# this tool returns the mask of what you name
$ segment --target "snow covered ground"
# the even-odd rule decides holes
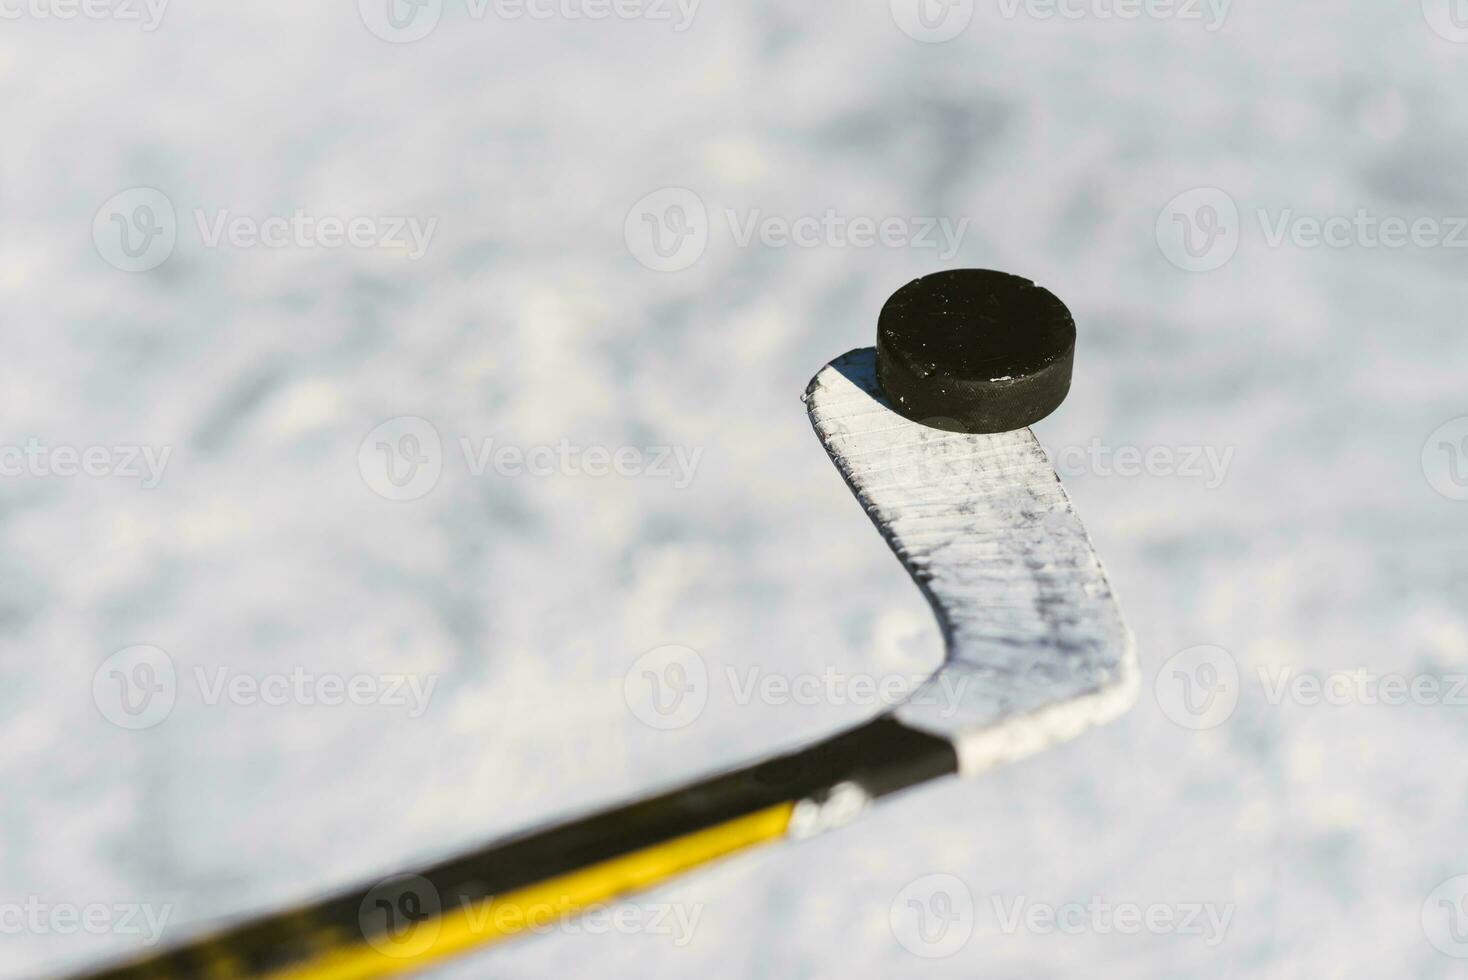
[[[0,672],[0,977],[40,976],[142,948],[146,915],[123,924],[120,907],[167,915],[163,939],[741,760],[873,714],[851,695],[744,698],[749,677],[904,676],[928,670],[940,652],[928,612],[819,449],[797,396],[827,359],[872,341],[880,303],[907,279],[942,267],[987,266],[1035,277],[1070,304],[1081,331],[1072,396],[1037,432],[1058,461],[1139,640],[1144,694],[1128,718],[1020,766],[911,794],[845,831],[724,865],[639,899],[645,922],[670,905],[692,929],[563,930],[442,969],[437,977],[1128,977],[1463,975],[1468,769],[1468,476],[1465,307],[1468,21],[1445,0],[1325,8],[1301,2],[1127,6],[1123,0],[953,2],[623,4],[598,20],[594,0],[497,7],[451,0],[396,11],[375,3],[99,1],[69,20],[65,0],[0,3]],[[670,643],[695,649],[708,673],[703,710],[676,729],[650,727],[627,704],[639,656]],[[622,475],[587,476],[587,447],[623,448]],[[934,912],[958,911],[913,940],[912,883]],[[361,683],[359,703],[328,704],[330,678]],[[1153,909],[1151,925],[1130,929],[1103,908]],[[65,910],[92,907],[98,928],[68,930]]]

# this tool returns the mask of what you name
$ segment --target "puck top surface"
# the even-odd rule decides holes
[[[951,270],[916,279],[894,293],[881,310],[878,328],[878,377],[886,395],[901,414],[934,427],[969,432],[1000,432],[1022,428],[1050,414],[1061,403],[1069,389],[1076,331],[1071,313],[1053,293],[1021,277],[988,270]]]

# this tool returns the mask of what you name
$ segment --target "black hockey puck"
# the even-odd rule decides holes
[[[895,409],[907,418],[939,428],[976,433],[1005,432],[1025,427],[1051,414],[1067,396],[1071,379],[1076,331],[1071,313],[1053,293],[1021,277],[988,270],[964,269],[936,273],[909,282],[890,297],[880,313],[877,342],[878,382]]]

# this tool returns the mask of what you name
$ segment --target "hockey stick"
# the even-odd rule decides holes
[[[412,973],[757,845],[820,832],[847,823],[877,799],[940,777],[971,774],[1039,751],[1126,711],[1136,693],[1132,643],[1093,548],[1045,454],[1027,428],[976,434],[946,430],[955,427],[986,427],[1052,410],[1069,384],[1068,348],[1063,380],[1048,371],[1055,357],[1023,375],[1017,397],[995,397],[992,386],[951,385],[936,403],[966,417],[912,421],[921,393],[900,377],[878,379],[878,352],[864,348],[838,358],[814,377],[804,397],[816,434],[859,501],[927,597],[947,644],[945,664],[910,699],[885,716],[814,745],[621,807],[495,843],[472,853],[310,905],[244,923],[163,955],[94,975],[98,979],[268,977],[277,980],[350,980]],[[902,336],[883,327],[885,369],[900,367]],[[939,685],[961,693],[956,703],[922,696]],[[938,364],[923,364],[916,375],[942,377]],[[887,390],[904,392],[899,410]]]

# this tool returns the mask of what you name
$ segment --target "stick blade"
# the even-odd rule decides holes
[[[1092,544],[1048,458],[1028,428],[994,435],[944,431],[946,420],[910,421],[893,410],[877,385],[874,351],[868,347],[841,356],[814,377],[804,398],[818,437],[848,484],[932,606],[946,644],[946,663],[895,713],[906,725],[950,738],[958,749],[960,773],[973,773],[1038,752],[1125,713],[1136,700],[1137,678],[1134,644]]]

